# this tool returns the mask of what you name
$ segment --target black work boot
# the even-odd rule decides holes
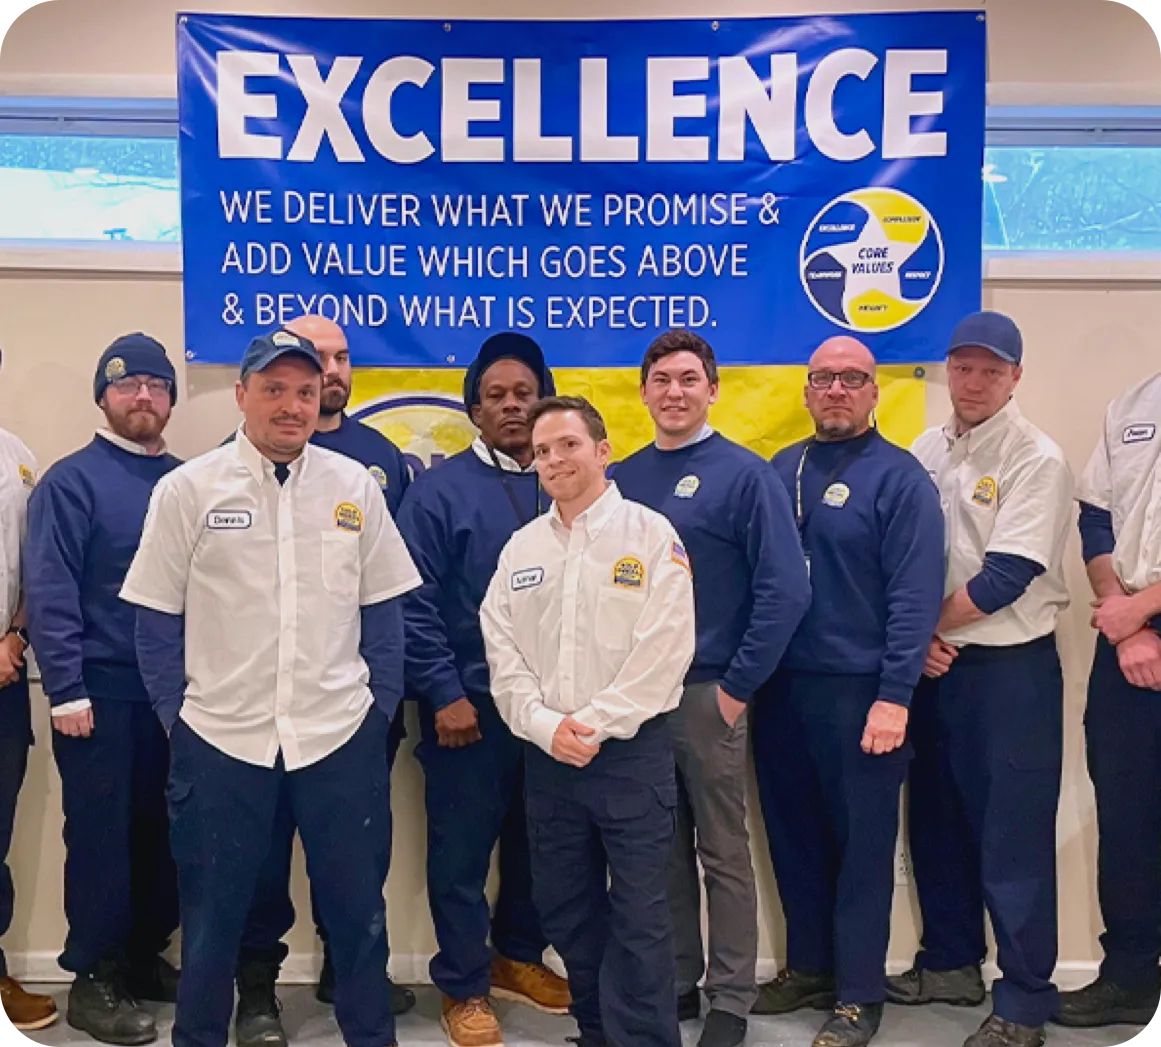
[[[1052,1020],[1059,1025],[1074,1027],[1095,1027],[1116,1024],[1147,1025],[1161,1008],[1161,990],[1157,984],[1139,989],[1125,988],[1102,976],[1079,990],[1060,993],[1058,1010]]]
[[[935,1002],[958,1006],[977,1006],[985,1000],[986,992],[979,966],[971,965],[952,970],[938,971],[914,967],[903,974],[886,978],[886,997],[889,1002],[906,1005],[921,1005]]]
[[[827,1019],[814,1039],[811,1047],[865,1047],[879,1030],[883,1012],[883,1004],[836,1004],[831,1016]]]
[[[272,964],[250,963],[241,967],[237,974],[238,1001],[235,1021],[236,1047],[287,1047],[287,1038],[280,1019],[280,1006],[275,990],[278,967]]]
[[[745,1040],[748,1029],[747,1019],[711,1007],[706,1019],[701,1036],[698,1042],[698,1047],[738,1047]]]
[[[129,961],[126,976],[126,988],[136,999],[167,1003],[176,1003],[180,972],[163,957],[156,955],[142,959]]]
[[[77,976],[69,992],[66,1019],[69,1025],[101,1042],[129,1047],[151,1043],[158,1038],[154,1019],[126,989],[122,966],[114,961],[102,961],[94,972]]]
[[[701,1005],[700,990],[696,987],[688,992],[678,996],[677,1004],[678,1022],[695,1020],[700,1017]]]
[[[963,1047],[1041,1047],[1045,1042],[1044,1026],[1027,1026],[1004,1019],[992,1013],[983,1023],[977,1032],[967,1038]]]
[[[784,968],[772,981],[759,986],[757,998],[750,1013],[764,1015],[789,1013],[802,1008],[829,1009],[835,1005],[835,991],[833,974],[807,974]]]
[[[335,976],[332,958],[329,947],[324,944],[323,960],[315,995],[319,1002],[333,1006],[335,997]],[[389,1005],[395,1016],[404,1015],[416,1005],[416,997],[413,991],[406,987],[395,983],[388,977]]]

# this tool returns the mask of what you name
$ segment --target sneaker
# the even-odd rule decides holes
[[[865,1047],[879,1030],[883,1012],[883,1004],[836,1004],[832,1014],[823,1025],[813,1041],[812,1047]]]
[[[1043,1026],[1028,1026],[1009,1021],[992,1014],[984,1022],[977,1031],[965,1041],[964,1047],[1041,1047],[1045,1042],[1045,1031]]]
[[[126,988],[137,999],[166,1003],[176,1003],[180,972],[168,961],[160,956],[153,956],[141,962],[130,962],[126,975]]]
[[[494,997],[513,1001],[530,1006],[545,1013],[556,1015],[568,1015],[571,1002],[568,982],[542,963],[527,963],[508,959],[497,954],[493,959],[491,970],[491,992]]]
[[[16,980],[9,977],[1,977],[0,982],[0,1002],[6,1015],[16,1029],[22,1031],[38,1030],[53,1024],[59,1017],[57,1007],[51,996],[28,993]]]
[[[686,993],[679,995],[677,1002],[677,1014],[679,1022],[695,1020],[700,1017],[701,1003],[700,991],[696,987]]]
[[[316,999],[322,1003],[333,1007],[335,996],[335,975],[330,950],[324,946],[323,960],[315,993]],[[413,1009],[416,1003],[415,993],[407,987],[396,984],[388,977],[389,1004],[393,1014],[399,1016]]]
[[[784,968],[772,981],[759,986],[757,999],[751,1009],[751,1013],[762,1015],[783,1014],[807,1007],[823,1010],[832,1008],[835,1004],[835,992],[833,974],[808,974]]]
[[[481,996],[458,1002],[444,995],[442,1002],[441,1024],[452,1047],[503,1047],[503,1039],[499,1023],[488,998]]]
[[[1102,976],[1079,990],[1060,993],[1058,1011],[1052,1020],[1057,1024],[1072,1027],[1095,1027],[1116,1024],[1147,1025],[1161,1008],[1161,994],[1157,985],[1145,989],[1133,990],[1127,989]]]
[[[977,1006],[985,1000],[986,992],[979,966],[971,965],[952,970],[938,971],[914,967],[903,974],[886,978],[886,998],[889,1002],[906,1005],[921,1005],[935,1002],[958,1006]]]
[[[99,1041],[124,1047],[135,1047],[153,1042],[158,1038],[154,1019],[125,988],[124,973],[118,964],[106,960],[92,973],[77,976],[69,991],[66,1019],[69,1025]]]
[[[737,1047],[746,1039],[748,1024],[746,1019],[721,1010],[711,1009],[707,1015],[701,1036],[698,1042],[698,1047]]]
[[[237,1047],[287,1047],[288,1041],[280,1019],[280,1006],[275,989],[278,970],[277,965],[252,963],[241,967],[237,975],[238,1001],[235,1019],[235,1037]]]

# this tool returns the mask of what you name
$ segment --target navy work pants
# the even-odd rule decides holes
[[[1105,953],[1101,974],[1115,983],[1130,989],[1155,989],[1159,981],[1158,963],[1161,958],[1161,693],[1132,686],[1121,672],[1114,647],[1102,636],[1098,640],[1090,681],[1085,721],[1088,767],[1096,795],[1099,837],[1098,890],[1105,931],[1100,939]]]
[[[66,855],[64,870],[64,902],[69,931],[59,962],[63,969],[88,975],[104,960],[146,964],[165,949],[178,923],[177,874],[171,854],[165,794],[169,763],[169,742],[156,715],[148,702],[92,699],[93,733],[85,739],[52,731],[52,748],[61,779]]]
[[[915,750],[909,794],[910,846],[923,925],[919,967],[943,971],[981,963],[986,953],[984,911],[990,915],[997,944],[997,961],[1003,976],[993,984],[993,1009],[998,1016],[1024,1025],[1041,1026],[1056,1010],[1057,992],[1052,980],[1057,951],[1056,819],[1062,766],[1062,676],[1054,635],[1025,644],[1005,647],[965,646],[943,678],[921,681],[912,703],[911,734]]]
[[[288,955],[288,948],[283,940],[294,925],[296,915],[291,896],[291,869],[296,828],[288,794],[283,794],[280,799],[271,836],[271,847],[260,871],[252,905],[243,934],[239,957],[239,967],[254,963],[279,967]],[[400,746],[405,737],[404,710],[401,704],[390,726],[387,739],[387,767],[390,775]],[[328,938],[313,888],[311,894],[312,918],[319,936],[325,944]],[[383,870],[384,883],[388,872],[386,866]]]
[[[14,909],[14,888],[11,873],[6,861],[11,842],[19,792],[26,772],[29,748],[32,743],[32,735],[29,690],[26,672],[22,670],[19,680],[0,689],[0,937],[7,933],[12,921]],[[6,958],[0,949],[0,977],[6,977],[8,973]]]
[[[878,696],[878,675],[830,675],[782,670],[755,696],[752,712],[755,763],[763,814],[787,929],[787,966],[806,974],[834,974],[839,1002],[850,1004],[880,1004],[885,998],[885,967],[889,938],[900,793],[911,753],[910,743],[888,754],[870,755],[860,749],[868,713]]]
[[[664,719],[648,722],[633,740],[607,742],[586,769],[562,764],[538,749],[529,749],[526,789],[536,904],[547,936],[565,963],[573,1001],[572,1012],[584,1036],[612,1047],[679,1047],[681,1040],[676,1013],[676,972],[668,900],[668,861],[675,830],[677,795],[670,726]]]
[[[547,944],[534,909],[524,800],[525,748],[502,721],[490,697],[469,696],[478,710],[481,741],[456,750],[439,746],[432,711],[422,702],[419,706],[421,737],[416,754],[424,771],[428,831],[427,874],[429,900],[439,950],[429,966],[433,982],[446,996],[460,1001],[490,993],[491,948],[512,961],[540,963]],[[499,844],[499,896],[492,914],[484,893],[492,854]]]
[[[355,735],[335,752],[308,767],[287,772],[280,757],[272,769],[238,761],[211,745],[180,720],[171,735],[172,759],[169,793],[174,857],[178,864],[182,920],[182,971],[173,1036],[174,1047],[225,1047],[234,1000],[234,975],[241,939],[260,870],[267,857],[280,799],[285,795],[305,851],[308,872],[330,939],[336,978],[335,1017],[348,1047],[385,1047],[395,1042],[394,1018],[390,1009],[386,969],[388,953],[382,873],[389,861],[390,833],[389,780],[385,755],[387,720],[372,706]]]

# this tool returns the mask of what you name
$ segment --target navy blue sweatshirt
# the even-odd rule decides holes
[[[716,433],[692,445],[675,450],[647,446],[616,466],[614,476],[623,495],[665,515],[676,529],[690,557],[694,582],[697,646],[687,683],[717,681],[730,696],[745,702],[773,674],[810,602],[810,585],[789,498],[767,463],[754,453]]]
[[[336,452],[359,462],[368,468],[383,490],[388,507],[393,517],[397,516],[403,496],[411,481],[410,471],[402,453],[392,441],[372,427],[351,419],[343,413],[339,428],[330,432],[316,431],[311,438],[311,443]]]
[[[132,453],[97,435],[90,444],[52,466],[37,485],[29,501],[28,533],[23,554],[23,573],[30,638],[41,670],[44,689],[54,706],[85,698],[144,701],[148,698],[138,667],[134,639],[136,608],[120,599],[119,591],[138,547],[151,492],[159,479],[182,463],[172,455],[149,456]]]
[[[875,429],[853,440],[830,443],[811,441],[802,473],[803,544],[809,558],[813,600],[782,662],[789,668],[809,672],[860,675],[879,674],[879,698],[906,706],[920,676],[941,609],[944,584],[944,519],[938,492],[924,468],[911,454],[887,441]],[[806,443],[798,443],[775,455],[773,466],[796,506],[796,476]],[[836,480],[835,467],[845,459],[849,464]]]
[[[541,494],[536,474],[503,472],[481,460],[471,447],[418,477],[408,489],[397,522],[424,583],[404,597],[407,691],[436,711],[461,698],[490,702],[490,681],[478,612],[504,546],[515,531],[550,505],[550,498]],[[516,499],[519,516],[504,488]]]

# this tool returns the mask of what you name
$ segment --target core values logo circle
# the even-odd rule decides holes
[[[886,187],[871,187],[847,192],[828,203],[809,224],[800,251],[800,276],[808,298],[823,315],[838,325],[857,332],[883,332],[902,326],[918,315],[933,298],[940,284],[945,256],[941,233],[931,214],[918,200],[899,190]]]
[[[477,433],[470,420],[459,397],[438,393],[403,393],[379,398],[361,403],[351,411],[351,417],[374,428],[393,441],[404,454],[416,474],[467,448]]]

